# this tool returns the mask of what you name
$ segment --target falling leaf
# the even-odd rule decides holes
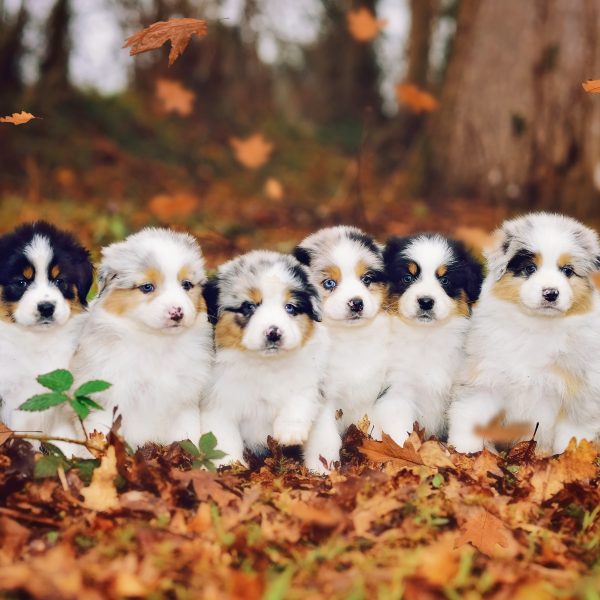
[[[585,91],[589,93],[600,93],[600,80],[586,80],[588,81],[582,83],[582,86]]]
[[[4,424],[5,423],[0,422],[0,446],[4,444],[7,440],[11,438],[14,432]]]
[[[420,466],[425,464],[421,456],[419,455],[410,442],[406,442],[402,448],[388,435],[382,432],[382,442],[369,439],[365,439],[359,450],[364,455],[370,460],[381,463],[392,462],[398,466]]]
[[[109,446],[106,455],[102,458],[100,466],[94,470],[91,483],[88,487],[82,489],[81,492],[84,498],[84,506],[92,510],[99,511],[107,511],[119,508],[120,505],[115,486],[115,479],[117,475],[117,471],[116,458],[114,446]]]
[[[180,192],[171,195],[167,194],[159,194],[155,196],[149,201],[148,208],[153,215],[163,222],[167,222],[171,220],[190,216],[198,210],[198,198],[189,193],[184,192]]]
[[[471,543],[476,548],[485,555],[490,556],[494,554],[496,545],[506,548],[509,543],[509,532],[502,521],[481,507],[461,526],[461,534],[455,543],[455,547],[459,548],[467,543]]]
[[[38,118],[30,113],[23,111],[20,113],[14,113],[11,115],[0,118],[0,122],[11,123],[15,125],[19,125],[24,124],[32,120]]]
[[[267,197],[272,200],[280,201],[284,195],[284,190],[282,185],[277,179],[273,178],[269,178],[266,182],[264,188],[264,192]]]
[[[408,109],[417,114],[436,111],[439,106],[439,103],[436,98],[429,93],[421,89],[416,85],[408,83],[401,83],[396,85],[395,89],[397,99],[399,103],[405,105]]]
[[[262,134],[258,133],[243,140],[235,137],[230,139],[230,143],[234,151],[236,159],[245,167],[251,169],[257,169],[267,162],[273,149],[273,144],[265,139]]]
[[[196,97],[194,92],[186,88],[178,81],[161,78],[156,82],[156,97],[161,104],[163,110],[167,113],[177,113],[182,116],[189,116],[193,111],[193,105]]]
[[[387,25],[387,19],[376,19],[372,12],[364,7],[355,10],[351,10],[346,14],[349,32],[354,39],[360,42],[367,42],[373,39],[379,35],[381,29]]]
[[[523,438],[532,434],[534,428],[530,423],[520,422],[505,424],[505,413],[501,410],[486,426],[476,426],[474,430],[475,434],[490,442],[501,443],[509,443]]]
[[[207,34],[207,21],[188,18],[181,18],[157,22],[143,30],[129,37],[124,44],[124,48],[131,47],[130,54],[131,56],[159,48],[168,41],[171,41],[171,49],[169,55],[169,66],[173,64],[177,58],[181,55],[188,45],[192,36],[195,35],[202,37]]]

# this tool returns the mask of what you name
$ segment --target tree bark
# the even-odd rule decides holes
[[[429,130],[433,151],[432,191],[448,194],[472,194],[504,201],[526,201],[534,207],[566,211],[582,217],[590,216],[600,195],[600,98],[588,95],[582,90],[581,81],[600,77],[600,4],[595,0],[462,0],[459,12],[456,37],[441,98],[441,107]]]

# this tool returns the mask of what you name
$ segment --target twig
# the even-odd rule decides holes
[[[24,434],[13,434],[11,438],[34,440],[42,442],[51,442],[55,441],[74,444],[86,447],[89,450],[93,450],[99,452],[104,452],[105,448],[99,446],[87,440],[86,441],[62,437],[58,437],[42,435]]]
[[[38,517],[34,515],[24,513],[8,508],[0,507],[0,514],[4,514],[15,518],[38,523],[54,526],[58,526],[59,523],[43,517]]]
[[[89,439],[89,436],[87,432],[82,418],[78,416],[78,418],[86,440]]]

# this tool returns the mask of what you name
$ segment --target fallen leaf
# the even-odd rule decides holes
[[[130,510],[153,513],[155,516],[168,515],[169,511],[168,507],[162,499],[148,492],[133,490],[128,492],[124,493],[119,496],[119,500],[121,508]]]
[[[4,424],[5,423],[0,422],[0,446],[4,444],[5,442],[11,438],[14,432]]]
[[[204,36],[207,32],[207,21],[188,18],[179,18],[155,23],[141,31],[134,34],[127,39],[123,47],[131,47],[130,52],[131,56],[159,48],[168,41],[172,42],[169,56],[169,66],[173,64],[186,48],[193,35]]]
[[[418,450],[419,455],[426,466],[439,468],[446,467],[454,468],[454,463],[452,462],[450,452],[439,442],[434,440],[430,440],[422,443]]]
[[[233,500],[237,499],[236,495],[226,489],[219,483],[215,474],[205,470],[196,469],[189,471],[172,471],[173,478],[182,481],[187,482],[191,481],[196,495],[201,502],[206,502],[210,499],[217,503],[221,507],[225,507]]]
[[[0,557],[4,554],[6,558],[12,559],[19,555],[23,547],[27,542],[31,535],[31,531],[16,521],[8,517],[0,516]]]
[[[178,81],[162,78],[157,81],[155,91],[156,97],[160,103],[163,110],[167,113],[177,113],[182,116],[189,116],[193,111],[193,106],[196,96],[194,92],[186,88]]]
[[[460,554],[455,547],[457,537],[456,532],[444,532],[437,540],[425,547],[419,556],[418,565],[418,574],[432,584],[438,586],[443,586],[448,584],[456,575],[458,571]]]
[[[456,541],[455,548],[459,548],[467,543],[471,543],[474,547],[487,556],[492,556],[496,550],[496,544],[506,549],[509,544],[509,531],[501,520],[483,508],[479,508],[461,527],[461,534]]]
[[[355,10],[351,10],[346,14],[349,32],[354,39],[360,42],[367,42],[373,39],[379,35],[381,29],[387,25],[387,19],[376,19],[372,12],[364,7]]]
[[[92,510],[99,511],[109,511],[120,507],[119,499],[116,492],[115,481],[117,474],[116,456],[114,446],[109,446],[106,455],[102,458],[100,466],[94,470],[91,483],[88,487],[82,489],[81,492],[84,498],[84,506]]]
[[[365,414],[357,421],[356,425],[357,429],[361,432],[366,436],[369,436],[371,431],[371,424],[368,416],[369,415]],[[343,411],[340,410],[341,414],[339,418],[343,417]]]
[[[410,442],[406,442],[402,448],[386,433],[382,433],[382,441],[378,441],[370,439],[365,439],[358,450],[371,461],[381,463],[392,462],[398,466],[421,466],[425,464],[422,458],[414,448]]]
[[[401,83],[396,85],[395,90],[398,103],[404,105],[413,112],[417,114],[428,112],[432,112],[438,109],[439,103],[435,97],[429,93],[421,89],[416,85],[408,83]]]
[[[153,215],[163,222],[169,222],[170,220],[188,217],[198,210],[199,201],[197,197],[187,192],[180,192],[172,194],[158,194],[151,198],[148,204],[148,208]]]
[[[230,139],[230,143],[234,151],[236,159],[245,167],[251,169],[257,169],[267,162],[273,149],[273,144],[265,139],[259,132],[243,140],[235,137]]]
[[[505,413],[501,410],[486,426],[476,426],[474,430],[475,434],[490,442],[501,443],[510,443],[532,435],[534,427],[530,423],[520,422],[505,424]]]
[[[14,113],[11,115],[0,118],[0,122],[11,123],[15,125],[19,125],[24,124],[32,120],[38,118],[30,113],[23,111],[19,113]]]
[[[588,81],[582,83],[582,86],[585,91],[589,93],[600,93],[600,80],[586,80]]]
[[[334,504],[330,502],[326,503],[324,502],[308,504],[309,503],[299,501],[291,504],[288,509],[290,513],[305,523],[325,528],[332,528],[338,525],[342,520],[344,515],[340,509]]]

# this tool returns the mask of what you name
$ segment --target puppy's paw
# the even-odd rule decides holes
[[[464,436],[451,437],[449,440],[449,444],[455,448],[458,452],[467,454],[482,451],[484,448],[484,444],[483,439],[473,435],[462,435]]]
[[[308,424],[299,420],[288,420],[280,419],[275,422],[273,431],[275,440],[284,446],[302,445],[307,440],[310,428]]]

